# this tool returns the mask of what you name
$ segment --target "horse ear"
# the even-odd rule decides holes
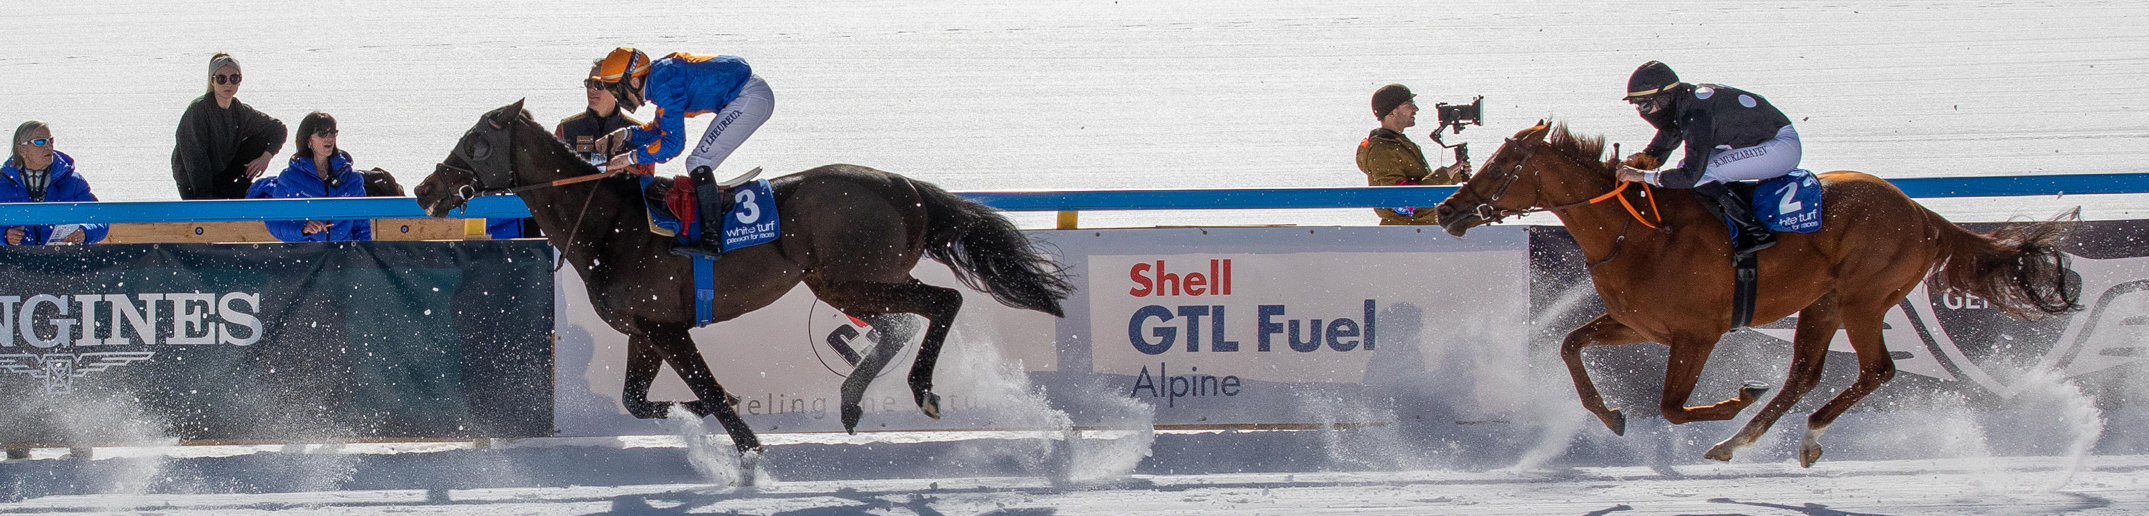
[[[512,121],[523,113],[526,98],[517,101],[495,112],[494,122],[504,125]]]
[[[1549,131],[1549,127],[1545,121],[1541,120],[1536,124],[1517,133],[1511,140],[1540,140],[1544,138]]]

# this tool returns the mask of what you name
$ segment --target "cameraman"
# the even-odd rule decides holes
[[[1368,176],[1368,186],[1413,185],[1443,185],[1460,183],[1468,178],[1469,163],[1460,163],[1436,169],[1430,167],[1420,147],[1401,131],[1416,125],[1415,116],[1418,110],[1413,93],[1401,84],[1390,84],[1379,89],[1372,96],[1371,107],[1381,126],[1370,133],[1359,145],[1356,156],[1358,168]],[[1436,213],[1429,207],[1401,207],[1397,208],[1374,208],[1383,225],[1432,225],[1438,223]]]

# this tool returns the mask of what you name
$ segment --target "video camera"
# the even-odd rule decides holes
[[[1466,142],[1450,145],[1441,140],[1439,134],[1442,129],[1452,129],[1452,133],[1459,134],[1466,125],[1481,125],[1482,101],[1483,96],[1479,95],[1474,97],[1471,103],[1459,105],[1440,103],[1435,105],[1440,124],[1429,137],[1442,147],[1454,149],[1455,160],[1459,163],[1470,163]]]

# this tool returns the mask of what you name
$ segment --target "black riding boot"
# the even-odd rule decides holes
[[[726,210],[723,196],[710,167],[696,167],[689,175],[696,197],[696,213],[701,227],[699,237],[692,246],[674,246],[672,253],[690,257],[706,257],[713,260],[720,257],[722,250],[722,239],[721,234]]]
[[[1717,211],[1732,224],[1736,226],[1737,236],[1734,242],[1734,258],[1754,253],[1772,246],[1776,243],[1774,231],[1763,224],[1752,211],[1749,201],[1733,189],[1721,183],[1712,182],[1694,187],[1696,193],[1708,198],[1704,201],[1705,205],[1713,204]]]

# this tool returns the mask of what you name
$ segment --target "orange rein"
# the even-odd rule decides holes
[[[1621,204],[1635,219],[1651,229],[1656,229],[1658,227],[1642,216],[1629,200],[1620,195],[1633,182],[1627,181],[1620,181],[1617,187],[1611,191],[1591,199],[1584,204],[1594,204],[1612,198],[1618,198]],[[1654,201],[1653,191],[1648,184],[1642,183],[1644,191],[1644,197],[1648,198],[1651,208],[1651,213],[1657,218],[1657,222],[1661,223],[1661,212],[1657,207]]]

